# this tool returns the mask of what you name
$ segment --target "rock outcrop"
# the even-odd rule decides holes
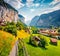
[[[25,20],[25,16],[24,18],[23,16],[19,14],[18,16],[20,21],[21,20],[24,24]]]
[[[16,11],[13,7],[6,3],[2,0],[0,2],[0,22],[5,22],[3,21],[8,22],[6,21],[13,22],[11,21],[17,22],[18,18],[18,14],[17,9]]]

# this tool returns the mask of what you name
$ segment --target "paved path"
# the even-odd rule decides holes
[[[16,42],[16,43],[12,49],[12,50],[9,55],[10,56],[17,56],[17,50],[18,46],[17,43],[19,42]]]

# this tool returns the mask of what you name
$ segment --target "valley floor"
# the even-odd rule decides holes
[[[4,48],[4,47],[7,47],[5,45],[1,46],[1,44],[5,44],[3,42],[5,40],[5,41],[8,40],[8,42],[6,42],[7,44],[11,44],[13,48],[14,42],[18,40],[18,38],[23,38],[24,41],[24,44],[25,44],[29,56],[60,56],[60,40],[58,40],[58,45],[56,46],[50,44],[50,38],[46,36],[43,35],[40,36],[45,37],[47,39],[47,42],[49,43],[48,46],[46,46],[46,49],[40,47],[35,47],[29,44],[29,37],[31,36],[23,30],[20,31],[18,31],[17,35],[18,34],[17,36],[16,39],[14,38],[15,37],[8,33],[7,32],[0,31],[0,39],[1,41],[0,41],[0,48]],[[7,51],[5,51],[6,49],[3,49],[2,51],[4,50],[5,52],[7,52],[8,51],[8,53],[10,52],[11,48],[10,45],[6,45],[9,46],[8,48]],[[33,34],[35,36],[39,34]],[[6,54],[6,56],[9,54],[5,53]],[[10,37],[6,39],[6,37]],[[5,34],[3,35],[3,33]],[[11,39],[10,36],[11,36]],[[11,41],[12,41],[12,44]],[[12,38],[13,37],[13,39]],[[3,39],[2,38],[3,38]],[[9,39],[10,38],[10,39]],[[9,49],[10,48],[10,49]],[[9,49],[9,50],[8,49]],[[1,51],[1,50],[0,50]],[[1,55],[2,55],[2,54]],[[20,55],[19,56],[20,56]]]
[[[47,47],[46,45],[46,49],[39,47],[35,47],[27,43],[29,43],[29,38],[27,38],[24,40],[25,42],[26,47],[28,52],[30,56],[60,56],[60,40],[58,40],[58,45],[56,46],[50,44],[49,41],[50,43],[50,38],[45,36],[44,36],[48,41],[49,44],[48,45]],[[35,35],[35,34],[34,33],[34,35]],[[42,36],[43,36],[43,35],[42,34]]]

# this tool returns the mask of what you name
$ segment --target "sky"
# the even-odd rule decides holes
[[[52,12],[56,10],[60,10],[60,0],[4,0],[5,2],[9,4],[17,10],[19,14],[23,15],[25,18],[25,23],[27,24],[28,23],[29,24],[33,17],[37,16],[37,15],[41,16],[39,15],[46,14]]]

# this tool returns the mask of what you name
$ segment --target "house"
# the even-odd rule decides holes
[[[56,29],[50,29],[49,32],[51,34],[57,34],[58,33]]]
[[[38,33],[45,35],[48,35],[49,33],[49,29],[41,29],[37,31],[39,32]]]
[[[51,44],[57,45],[57,39],[53,38],[50,39]]]
[[[39,33],[49,33],[49,29],[41,29],[40,28]]]
[[[36,36],[35,37],[34,35],[32,40],[40,41],[40,38]]]
[[[33,36],[32,39],[32,44],[34,45],[38,45],[40,42],[40,38],[37,36]]]
[[[48,36],[52,35],[53,36],[59,33],[58,32],[56,29],[40,29],[38,32],[44,35],[48,35]]]
[[[26,28],[25,31],[26,32],[30,34],[30,29],[28,28]]]

